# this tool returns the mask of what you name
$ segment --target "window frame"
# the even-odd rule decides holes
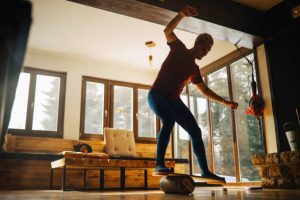
[[[231,75],[230,65],[248,55],[253,54],[254,58],[256,75],[257,89],[259,94],[261,95],[261,88],[259,80],[259,74],[257,58],[256,52],[254,50],[245,48],[240,48],[241,52],[237,50],[233,52],[211,64],[201,69],[201,74],[207,84],[207,76],[212,73],[213,73],[222,68],[225,67],[227,72],[229,96],[230,100],[234,99],[233,98],[232,78]],[[235,170],[236,183],[240,183],[244,184],[251,183],[255,183],[255,181],[243,182],[241,181],[242,177],[241,178],[240,163],[239,150],[237,134],[236,125],[236,121],[233,109],[231,113],[233,140],[233,152]],[[214,153],[213,134],[211,120],[212,116],[210,110],[211,104],[211,100],[208,99],[207,103],[208,109],[209,136],[208,148],[209,150],[208,155],[209,163],[210,163],[209,167],[211,171],[214,171],[214,158],[213,151]],[[262,130],[263,148],[265,152],[267,152],[266,147],[266,143],[264,125],[264,120],[262,116],[261,120]],[[190,174],[193,174],[194,168],[191,161],[191,167]],[[190,148],[190,153],[193,150]],[[192,157],[190,154],[190,158]]]
[[[81,85],[81,99],[80,118],[80,139],[87,140],[104,140],[104,133],[100,134],[94,133],[87,133],[84,131],[85,123],[85,113],[86,93],[86,83],[89,82],[100,83],[104,84],[104,106],[103,127],[104,127],[108,126],[110,118],[108,117],[109,103],[109,91],[108,87],[109,83],[107,80],[103,79],[86,76],[82,76]]]
[[[64,122],[65,99],[66,91],[66,80],[67,72],[60,72],[41,69],[29,67],[24,67],[24,70],[22,72],[31,74],[30,75],[29,89],[28,96],[27,111],[26,116],[25,129],[19,129],[9,128],[8,132],[14,135],[22,136],[39,137],[59,138],[63,138]],[[34,106],[36,82],[37,75],[44,75],[48,76],[59,77],[60,79],[59,101],[58,112],[57,131],[32,130],[32,129]]]
[[[133,122],[132,126],[134,134],[135,141],[139,143],[156,143],[158,137],[154,138],[139,137],[138,130],[138,122],[137,118],[138,110],[138,89],[143,89],[150,90],[152,86],[141,84],[131,83],[127,82],[111,80],[87,76],[82,76],[81,104],[80,123],[80,139],[95,140],[99,140],[104,141],[104,134],[100,135],[91,133],[84,133],[85,113],[85,103],[86,81],[102,83],[105,85],[105,91],[104,107],[107,112],[107,116],[105,118],[103,123],[104,127],[113,127],[113,120],[114,115],[113,111],[114,105],[113,106],[114,92],[114,86],[120,86],[125,87],[132,88],[133,92]],[[157,136],[157,134],[160,129],[160,121],[156,115],[155,135]]]
[[[132,96],[133,103],[132,101],[133,106],[132,121],[132,132],[133,130],[135,134],[135,118],[136,114],[135,97],[134,84],[125,82],[117,81],[110,81],[110,110],[109,114],[108,114],[110,118],[110,122],[109,127],[114,127],[113,121],[114,119],[114,106],[113,102],[114,98],[114,86],[118,86],[131,88],[133,93],[132,92],[133,98]]]

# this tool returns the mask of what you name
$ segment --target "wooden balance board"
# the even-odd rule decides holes
[[[187,175],[188,174],[184,174],[172,173],[174,174],[164,175],[155,175],[154,173],[154,176],[161,176],[160,183],[160,189],[166,193],[171,194],[178,194],[187,195],[191,194],[194,190],[196,186],[223,186],[224,182],[219,181],[214,179],[200,177]]]

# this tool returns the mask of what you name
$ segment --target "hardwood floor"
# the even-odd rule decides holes
[[[197,187],[192,195],[185,196],[183,195],[179,195],[165,194],[161,191],[157,190],[141,191],[131,191],[121,192],[117,191],[111,192],[94,192],[67,191],[63,192],[59,190],[20,190],[0,191],[0,200],[37,200],[41,199],[46,200],[66,199],[83,200],[103,200],[101,199],[110,200],[204,200],[229,199],[246,200],[259,199],[268,200],[272,199],[281,200],[295,200],[300,198],[300,190],[269,190],[265,189],[253,190],[248,190],[245,188],[236,188],[227,187],[226,189],[220,188],[207,188],[209,187],[201,188]]]

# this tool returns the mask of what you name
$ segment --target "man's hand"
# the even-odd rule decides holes
[[[231,101],[226,101],[225,99],[224,104],[232,109],[237,109],[238,105],[238,103]]]
[[[187,5],[181,9],[179,13],[181,15],[185,17],[196,16],[200,15],[199,14],[197,9],[191,6]]]

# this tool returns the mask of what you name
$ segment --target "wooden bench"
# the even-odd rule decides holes
[[[67,189],[66,186],[67,170],[84,170],[83,190],[91,189],[95,189],[104,190],[104,174],[106,169],[113,169],[120,170],[120,188],[121,190],[130,189],[130,188],[126,188],[126,181],[125,177],[126,169],[144,169],[144,187],[140,188],[131,188],[132,189],[148,189],[148,173],[147,169],[151,168],[155,168],[155,158],[148,158],[126,157],[109,157],[102,154],[98,156],[95,154],[87,154],[83,155],[79,154],[65,154],[64,157],[58,160],[51,162],[51,166],[50,189],[54,188],[53,187],[53,177],[54,169],[62,169],[62,191],[75,189]],[[100,170],[99,185],[101,186],[98,188],[87,188],[87,182],[86,178],[87,170]],[[165,163],[167,167],[174,171],[175,164],[177,163],[188,164],[188,159],[166,159]]]

